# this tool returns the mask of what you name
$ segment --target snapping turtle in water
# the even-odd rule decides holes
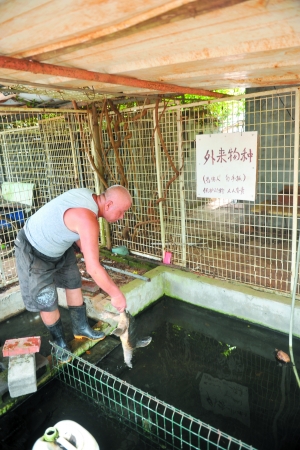
[[[276,360],[285,364],[289,363],[291,361],[289,355],[281,350],[275,349],[275,358],[278,359]]]

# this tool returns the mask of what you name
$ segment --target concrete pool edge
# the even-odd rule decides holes
[[[291,304],[292,300],[279,294],[260,291],[245,285],[235,285],[226,281],[219,280],[197,275],[177,269],[160,266],[144,274],[151,279],[150,284],[136,280],[123,287],[121,291],[125,293],[129,308],[133,314],[137,314],[164,295],[201,307],[267,327],[288,334],[290,325]],[[293,335],[300,338],[300,305],[295,304],[294,316]]]
[[[181,272],[179,281],[177,273],[173,269],[164,271],[165,282],[164,285],[164,291],[165,295],[205,308],[270,328],[285,333],[289,333],[291,308],[292,299],[275,293],[269,293],[257,290],[245,285],[236,285],[225,281],[213,279],[185,272]],[[300,305],[296,303],[294,311],[293,335],[300,338]]]
[[[224,281],[206,277],[164,266],[158,266],[145,274],[151,281],[147,282],[136,279],[121,287],[122,291],[126,297],[129,309],[134,316],[156,301],[164,295],[201,307],[267,327],[285,333],[289,333],[291,306],[291,298],[275,293],[269,293],[257,290],[247,285],[237,285]],[[25,310],[19,290],[16,286],[0,295],[0,322]],[[84,299],[87,305],[88,316],[97,321],[101,320],[101,310],[106,309],[114,310],[108,299],[101,294],[92,297],[84,294]],[[300,338],[300,305],[296,303],[294,313],[293,335]],[[58,289],[60,307],[66,307],[64,289]]]

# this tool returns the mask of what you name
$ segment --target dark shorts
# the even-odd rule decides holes
[[[58,300],[57,287],[68,289],[74,289],[81,288],[81,276],[77,264],[76,254],[71,246],[61,257],[55,258],[44,255],[36,250],[29,242],[23,229],[18,233],[15,244],[16,265],[22,297],[27,310],[33,312],[46,311],[48,312],[56,310],[58,306]]]

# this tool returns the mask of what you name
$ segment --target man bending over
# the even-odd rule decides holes
[[[78,267],[75,253],[72,247],[74,242],[78,245],[84,256],[87,271],[100,288],[104,290],[111,298],[111,303],[119,312],[123,312],[126,307],[126,298],[101,265],[99,259],[99,227],[98,218],[102,217],[111,223],[123,218],[124,214],[132,205],[132,199],[128,191],[123,186],[115,185],[107,189],[104,193],[97,195],[87,188],[72,189],[55,198],[41,208],[27,220],[22,230],[18,233],[15,243],[16,264],[22,297],[27,310],[40,313],[43,322],[50,332],[55,343],[63,349],[68,349],[59,313],[57,287],[65,289],[67,302],[71,317],[73,333],[75,338],[80,338],[84,337],[95,340],[101,340],[106,336],[103,332],[93,330],[88,323],[81,288],[81,277]],[[69,359],[60,351],[61,361]]]

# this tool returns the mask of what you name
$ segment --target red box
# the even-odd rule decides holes
[[[39,352],[41,344],[41,339],[38,335],[33,337],[29,337],[6,340],[4,344],[2,352],[4,357],[15,356],[24,354],[35,353]]]

